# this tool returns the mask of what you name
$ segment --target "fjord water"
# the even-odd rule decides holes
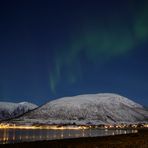
[[[63,139],[71,138],[88,137],[93,137],[102,136],[113,135],[124,134],[131,133],[135,133],[138,131],[136,130],[116,130],[108,129],[110,130],[104,129],[90,129],[72,130],[66,129],[68,130],[56,130],[38,129],[8,129],[4,128],[6,129],[0,129],[0,144],[13,143],[21,142],[36,141],[48,140]]]

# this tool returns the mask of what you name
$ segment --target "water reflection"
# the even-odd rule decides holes
[[[110,130],[104,129],[106,130],[98,129],[93,129],[69,130],[56,130],[38,129],[8,129],[4,128],[6,129],[0,129],[0,143],[4,144],[9,143],[13,143],[25,141],[29,141],[46,140],[58,139],[69,138],[86,137],[104,136],[111,135],[125,134],[130,133],[135,133],[139,131],[135,130]]]

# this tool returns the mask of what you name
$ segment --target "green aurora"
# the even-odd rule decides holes
[[[117,56],[121,56],[126,54],[130,51],[134,50],[135,47],[141,44],[148,39],[148,2],[144,1],[138,5],[138,1],[130,1],[128,6],[122,7],[123,10],[120,10],[120,8],[113,10],[109,10],[104,14],[97,11],[95,15],[89,11],[87,13],[84,9],[84,13],[80,14],[80,20],[75,22],[75,24],[69,26],[68,34],[66,39],[54,49],[55,53],[55,63],[53,71],[50,74],[50,86],[53,93],[56,93],[56,88],[60,79],[61,74],[63,67],[67,69],[66,78],[71,84],[77,80],[77,75],[81,75],[81,70],[77,70],[77,68],[81,69],[78,64],[80,59],[80,53],[85,53],[87,59],[90,61],[95,63],[99,61],[106,62],[113,58]],[[125,11],[129,11],[126,14]]]

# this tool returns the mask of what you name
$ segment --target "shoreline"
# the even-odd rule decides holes
[[[26,142],[11,144],[0,144],[0,147],[3,148],[28,148],[41,147],[60,148],[94,148],[98,147],[103,148],[114,148],[118,147],[123,148],[134,147],[139,148],[144,148],[148,147],[148,129],[142,129],[138,130],[138,133],[134,133],[119,135],[110,136],[100,137],[88,137],[67,139],[63,139],[44,141]]]

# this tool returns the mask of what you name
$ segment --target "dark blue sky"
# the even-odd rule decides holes
[[[109,92],[118,93],[144,105],[148,105],[148,19],[148,2],[145,0],[138,1],[134,0],[125,0],[121,1],[113,0],[96,1],[92,0],[56,0],[52,1],[46,0],[8,0],[0,2],[0,101],[10,101],[15,102],[26,101],[30,101],[38,104],[42,104],[55,98],[66,96],[71,96],[79,94]]]

